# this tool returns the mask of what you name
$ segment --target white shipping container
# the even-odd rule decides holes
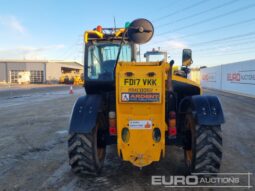
[[[200,77],[201,85],[202,87],[218,89],[221,89],[221,66],[214,66],[216,67],[205,68],[201,69],[201,79]]]
[[[224,90],[238,93],[251,95],[255,96],[255,60],[252,60],[248,61],[236,63],[231,64],[223,65],[222,70],[222,90]]]

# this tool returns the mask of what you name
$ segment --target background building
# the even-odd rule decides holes
[[[30,72],[30,83],[58,83],[62,74],[73,72],[78,73],[83,73],[83,65],[79,64],[78,62],[66,61],[57,61],[37,60],[0,60],[0,82],[14,83],[18,83],[19,75],[24,73],[25,72]]]

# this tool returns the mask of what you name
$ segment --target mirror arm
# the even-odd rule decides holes
[[[174,62],[174,60],[171,60],[169,64],[170,67],[169,68],[168,74],[167,85],[167,89],[169,92],[173,92],[173,88],[172,77],[173,74],[172,73]]]
[[[119,60],[120,55],[122,48],[122,46],[124,42],[124,38],[128,30],[128,28],[126,28],[122,35],[122,37],[119,49],[116,60],[114,67],[114,71],[113,76],[114,74],[114,80],[115,78],[115,73],[117,64]]]

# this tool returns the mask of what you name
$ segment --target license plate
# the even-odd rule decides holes
[[[124,78],[122,77],[120,81],[120,86],[137,87],[153,87],[160,86],[161,84],[160,79],[158,78]]]

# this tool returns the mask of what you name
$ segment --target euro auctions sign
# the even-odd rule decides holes
[[[232,64],[222,65],[222,74],[221,89],[225,91],[230,91],[234,93],[236,92],[237,93],[245,95],[254,96],[255,96],[255,60],[251,60],[249,61],[245,61],[237,63]]]
[[[255,70],[244,70],[242,71],[235,72],[229,73],[227,73],[227,81],[230,81],[232,83],[249,84],[254,84],[255,86]]]
[[[151,176],[151,185],[159,187],[159,186],[167,188],[178,188],[224,188],[235,188],[239,190],[242,188],[247,188],[245,189],[253,188],[253,187],[250,180],[253,175],[254,174],[247,172],[249,173],[192,173],[192,174],[188,176],[178,175],[172,175],[168,176],[162,175],[155,175]]]
[[[202,74],[202,79],[203,81],[212,82],[216,82],[216,73],[205,73],[207,74]]]
[[[255,58],[254,60],[250,60],[244,61],[228,64],[211,67],[201,69],[201,84],[203,88],[211,88],[231,92],[254,97],[255,95]]]

